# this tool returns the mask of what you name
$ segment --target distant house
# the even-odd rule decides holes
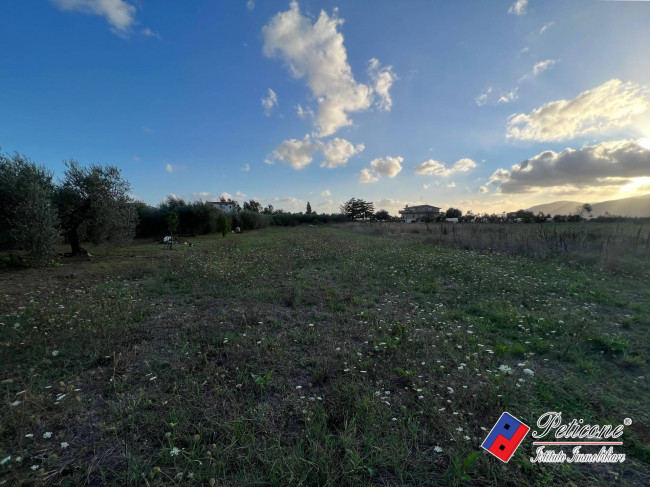
[[[440,208],[430,205],[423,205],[409,206],[407,205],[404,209],[399,211],[402,222],[409,223],[426,220],[432,220],[443,214]]]
[[[459,223],[459,219],[457,218],[447,218],[446,217],[445,222],[452,223]]]
[[[208,202],[213,205],[218,209],[226,213],[229,213],[233,211],[236,207],[238,202],[230,200],[226,200],[228,201],[218,201]]]

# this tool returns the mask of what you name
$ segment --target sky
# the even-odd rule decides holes
[[[650,193],[650,1],[546,0],[473,1],[383,0],[292,1],[38,0],[4,2],[0,24],[0,146],[4,153],[20,152],[62,176],[66,160],[117,166],[131,183],[133,196],[154,206],[170,195],[190,200],[214,200],[221,195],[240,201],[252,199],[289,211],[304,211],[308,200],[316,212],[338,212],[340,203],[354,197],[370,201],[393,214],[406,205],[424,204],[478,213],[510,211],[559,200],[596,202]]]

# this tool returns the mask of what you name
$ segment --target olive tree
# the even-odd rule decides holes
[[[9,157],[0,153],[0,241],[5,248],[15,248],[26,251],[31,264],[38,265],[50,262],[56,257],[54,246],[60,239],[59,223],[56,210],[52,202],[54,187],[51,173],[41,166],[18,154]]]
[[[137,211],[129,196],[130,184],[122,178],[119,168],[112,166],[91,165],[84,167],[74,160],[66,161],[65,177],[55,190],[55,200],[63,230],[71,248],[71,255],[88,254],[81,246],[81,239],[87,239],[95,243],[106,241],[118,242],[131,239],[134,235],[137,222]]]

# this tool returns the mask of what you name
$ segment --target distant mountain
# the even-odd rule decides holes
[[[650,194],[646,195],[596,203],[592,203],[592,213],[594,217],[602,216],[608,213],[611,215],[635,217],[650,217]],[[540,212],[553,215],[568,215],[577,213],[576,209],[584,204],[582,202],[572,201],[560,201],[551,203],[539,205],[527,209],[535,214]]]

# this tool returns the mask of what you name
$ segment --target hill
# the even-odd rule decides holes
[[[635,217],[650,217],[650,194],[646,195],[613,200],[596,203],[592,203],[593,217],[601,216],[606,214]],[[541,213],[554,215],[558,214],[563,215],[575,214],[577,207],[582,206],[583,202],[571,201],[560,201],[551,203],[533,206],[529,210],[536,214],[541,211]]]

